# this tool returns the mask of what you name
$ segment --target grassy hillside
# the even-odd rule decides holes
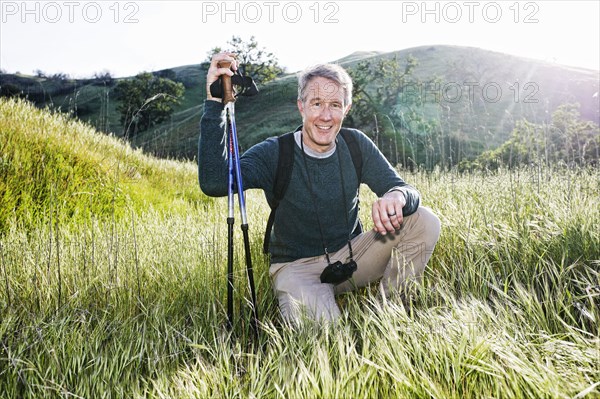
[[[425,46],[388,53],[359,52],[337,61],[345,67],[352,70],[360,61],[397,57],[401,62],[409,56],[417,57],[419,64],[415,70],[415,76],[423,80],[439,77],[439,85],[432,87],[424,85],[416,87],[416,95],[438,100],[438,104],[429,105],[423,109],[424,117],[435,121],[449,131],[445,134],[465,135],[477,151],[494,148],[507,140],[517,120],[524,118],[537,123],[548,120],[549,115],[561,104],[569,102],[580,103],[582,118],[600,122],[600,105],[598,97],[593,95],[599,91],[598,71],[584,70],[473,48],[454,46]],[[264,138],[282,133],[297,126],[301,121],[295,104],[297,86],[295,74],[288,74],[260,88],[261,92],[257,97],[240,99],[236,105],[241,145],[246,148]],[[175,113],[172,121],[142,134],[132,141],[138,145],[160,151],[164,148],[171,152],[190,158],[195,156],[201,106]],[[199,101],[203,98],[204,77],[200,74],[197,89],[193,89],[192,97],[201,94]],[[188,70],[200,71],[199,67],[188,66]],[[458,108],[468,102],[467,108]]]
[[[357,52],[337,61],[350,70],[361,61],[395,57],[402,61],[412,54],[419,62],[414,75],[425,81],[438,77],[438,86],[418,86],[414,95],[421,95],[438,103],[428,105],[420,111],[425,118],[436,122],[446,135],[464,138],[473,154],[496,147],[507,139],[517,120],[524,118],[536,123],[545,122],[560,103],[575,102],[580,103],[582,118],[600,123],[600,98],[593,95],[599,91],[598,71],[580,69],[469,47],[438,45],[412,48],[390,53]],[[171,68],[186,88],[185,98],[170,120],[131,139],[132,145],[162,156],[193,159],[196,155],[198,124],[202,111],[202,103],[205,96],[204,82],[206,70],[199,64]],[[89,81],[65,83],[62,87],[57,87],[56,82],[35,78],[24,80],[2,75],[3,84],[12,83],[25,87],[22,92],[40,99],[39,105],[52,105],[63,110],[70,110],[99,129],[120,135],[123,129],[119,125],[119,118],[115,110],[116,102],[112,95],[113,86],[99,85]],[[237,107],[241,146],[246,148],[263,138],[279,134],[295,127],[300,121],[295,105],[296,91],[295,74],[289,74],[260,88],[262,94],[250,99],[240,99]]]
[[[454,174],[420,172],[403,176],[421,191],[424,205],[430,206],[442,221],[442,233],[421,287],[415,287],[413,304],[408,311],[397,300],[381,301],[374,287],[337,298],[344,315],[337,325],[319,327],[309,323],[294,329],[283,325],[271,287],[267,261],[261,254],[263,228],[269,212],[261,192],[247,192],[248,215],[261,322],[259,338],[251,340],[241,234],[236,226],[235,267],[235,325],[232,334],[225,329],[227,202],[224,198],[209,201],[198,192],[194,164],[154,159],[86,126],[19,101],[1,101],[0,106],[0,198],[5,219],[0,236],[0,390],[2,398],[264,398],[600,398],[600,231],[600,209],[597,204],[600,181],[599,168],[533,167],[495,173]],[[373,226],[368,216],[373,195],[362,189],[361,216],[367,230]],[[51,219],[37,215],[65,216]]]
[[[65,221],[93,215],[102,217],[119,216],[130,210],[138,211],[153,208],[160,210],[170,209],[180,203],[195,205],[208,201],[197,189],[196,168],[194,164],[160,160],[143,154],[142,150],[135,150],[127,143],[119,139],[99,133],[87,125],[70,119],[63,114],[43,111],[24,101],[0,99],[0,146],[1,150],[0,167],[0,231],[5,231],[10,220],[31,225],[42,219],[57,215]]]

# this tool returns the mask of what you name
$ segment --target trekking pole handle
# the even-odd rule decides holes
[[[235,102],[233,87],[230,75],[223,74],[225,75],[221,75],[223,92],[223,96],[222,101],[224,105],[231,102]],[[219,68],[230,68],[232,62],[228,61],[221,61],[217,64]]]

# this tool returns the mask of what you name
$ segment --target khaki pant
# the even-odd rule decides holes
[[[340,311],[335,300],[335,295],[371,284],[378,280],[381,293],[386,296],[394,292],[401,292],[410,281],[419,281],[439,237],[441,225],[439,219],[428,208],[420,207],[413,215],[404,218],[403,226],[399,231],[383,236],[371,230],[363,233],[352,240],[354,259],[358,266],[351,279],[337,286],[320,283],[320,274],[327,265],[326,256],[299,259],[293,262],[271,264],[270,271],[273,285],[283,317],[288,321],[298,321],[303,312],[311,319],[322,321],[333,321],[339,317]],[[346,246],[337,252],[330,255],[331,262],[341,261],[345,264],[349,259],[349,250]]]

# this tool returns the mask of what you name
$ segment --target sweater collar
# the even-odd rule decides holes
[[[335,152],[336,148],[336,143],[334,143],[334,145],[331,149],[327,151],[322,153],[315,151],[311,149],[307,146],[304,146],[304,148],[305,154],[313,158],[324,159],[330,157]],[[301,130],[297,130],[294,134],[294,138],[297,146],[301,148],[301,135],[302,131]]]

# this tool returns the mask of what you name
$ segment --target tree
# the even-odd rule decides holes
[[[103,71],[94,73],[93,77],[92,78],[92,83],[93,85],[102,86],[112,86],[114,82],[114,78],[110,72],[106,70]]]
[[[598,125],[590,121],[581,120],[579,112],[579,104],[562,104],[552,114],[551,123],[535,124],[524,119],[518,121],[508,140],[496,149],[484,152],[477,158],[476,163],[482,167],[494,169],[501,165],[512,167],[530,163],[547,164],[562,162],[580,166],[598,163],[600,156],[600,133]]]
[[[548,136],[548,145],[552,150],[551,156],[567,162],[582,165],[592,162],[598,163],[600,152],[600,134],[599,127],[594,122],[582,120],[579,111],[580,105],[568,103],[560,106],[552,113],[552,122]]]
[[[22,97],[23,95],[22,90],[18,87],[20,86],[10,83],[6,84],[4,84],[0,85],[0,97]]]
[[[433,165],[432,144],[437,130],[434,122],[424,117],[423,108],[427,101],[423,94],[423,87],[431,82],[422,82],[412,74],[418,63],[416,58],[409,56],[403,61],[395,56],[391,58],[382,58],[375,60],[366,60],[359,62],[357,66],[348,70],[353,80],[353,107],[348,117],[350,125],[359,126],[372,136],[374,141],[392,163],[402,162],[403,166],[414,165],[414,162]]]
[[[65,82],[69,80],[70,78],[68,74],[59,72],[60,73],[51,74],[53,75],[49,76],[49,79],[56,82]]]
[[[154,76],[152,73],[144,72],[139,74],[135,78],[120,81],[115,88],[115,93],[117,98],[120,103],[117,108],[121,115],[121,122],[124,128],[124,136],[133,135],[140,131],[146,130],[150,127],[168,119],[173,112],[175,106],[179,104],[185,91],[184,86],[171,80]]]
[[[277,59],[272,52],[268,52],[264,47],[260,47],[254,36],[251,36],[250,41],[244,41],[240,36],[234,36],[228,42],[229,48],[226,50],[236,54],[241,75],[251,76],[257,84],[264,84],[274,79],[278,76],[284,73],[284,69],[279,64]],[[210,62],[211,56],[224,50],[220,47],[214,47],[208,54],[208,62]]]

